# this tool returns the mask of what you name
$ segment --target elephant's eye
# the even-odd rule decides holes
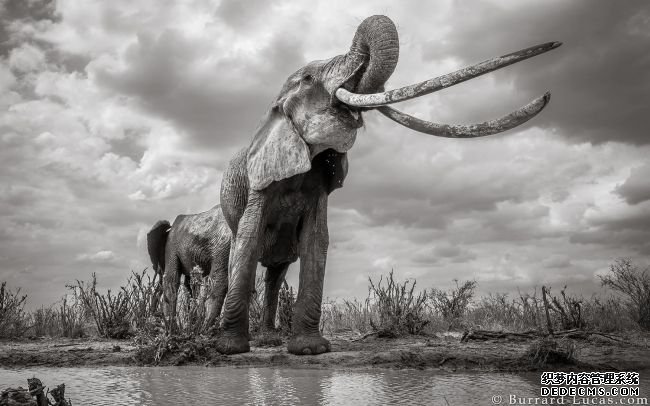
[[[306,83],[311,83],[313,80],[313,76],[309,74],[306,74],[306,75],[302,77],[302,81]]]

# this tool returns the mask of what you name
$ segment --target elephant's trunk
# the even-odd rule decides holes
[[[355,92],[363,94],[383,91],[383,86],[393,72],[397,64],[399,53],[398,33],[394,24],[387,16],[376,15],[366,18],[357,29],[350,50],[346,56],[346,61],[350,70],[354,70],[363,63],[357,77],[351,78],[348,84],[353,86]]]

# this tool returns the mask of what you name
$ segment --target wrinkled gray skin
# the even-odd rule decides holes
[[[221,205],[216,205],[211,209],[202,213],[177,216],[172,226],[165,220],[158,221],[147,235],[148,251],[155,271],[161,276],[164,295],[163,310],[167,322],[174,327],[178,291],[182,274],[184,278],[184,283],[191,295],[199,293],[190,291],[190,273],[195,266],[200,266],[204,276],[210,275],[212,289],[207,293],[206,306],[206,318],[204,328],[210,328],[221,311],[228,285],[228,265],[231,237],[231,231],[225,221]],[[155,297],[156,304],[159,297]]]
[[[341,186],[347,173],[347,151],[353,145],[357,129],[363,124],[360,113],[338,102],[334,94],[339,87],[361,94],[382,91],[384,84],[395,68],[399,54],[397,32],[391,20],[384,16],[373,16],[363,21],[358,28],[349,53],[328,60],[312,62],[290,76],[257,131],[250,146],[241,151],[233,158],[224,174],[221,191],[221,205],[225,219],[234,237],[231,249],[229,286],[222,319],[223,335],[218,339],[217,350],[229,354],[249,351],[248,334],[249,297],[253,287],[257,262],[268,267],[266,282],[265,326],[271,327],[275,318],[278,290],[288,265],[300,258],[299,286],[292,324],[293,331],[287,350],[295,354],[319,354],[330,350],[330,344],[319,332],[323,285],[328,244],[327,212],[328,194]]]

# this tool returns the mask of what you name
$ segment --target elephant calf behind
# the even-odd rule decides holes
[[[226,223],[220,204],[207,211],[196,214],[178,215],[172,224],[165,220],[158,221],[147,235],[148,249],[154,270],[162,276],[164,297],[163,310],[167,321],[173,321],[175,317],[177,297],[181,276],[184,275],[184,282],[191,296],[195,293],[190,290],[190,273],[195,266],[199,266],[203,272],[203,276],[209,275],[213,282],[206,303],[206,312],[205,327],[209,329],[220,313],[228,287],[228,263],[231,239],[231,231]]]

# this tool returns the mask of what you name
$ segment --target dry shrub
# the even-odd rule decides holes
[[[369,277],[370,289],[368,299],[371,306],[376,306],[377,312],[375,317],[369,319],[372,329],[378,332],[378,336],[391,337],[397,337],[409,334],[422,334],[425,328],[429,323],[425,312],[427,297],[426,291],[414,295],[416,281],[411,282],[407,280],[401,284],[394,281],[392,269],[386,279],[386,285],[383,284],[384,280],[382,275],[376,285]]]
[[[252,344],[257,347],[273,347],[282,346],[283,342],[280,332],[272,331],[264,331],[257,334]]]
[[[475,307],[469,310],[467,316],[468,322],[477,328],[491,330],[506,330],[519,331],[529,329],[531,326],[524,322],[521,311],[521,305],[514,299],[510,299],[508,294],[502,293],[495,293],[481,298]]]
[[[20,295],[20,288],[14,291],[8,288],[6,282],[0,283],[0,337],[14,337],[23,335],[25,331],[29,328],[27,315],[24,310],[24,306],[28,295]]]
[[[639,325],[633,318],[626,303],[618,297],[611,297],[600,298],[594,295],[590,300],[584,302],[583,309],[584,318],[588,329],[604,332],[628,331],[639,330]]]
[[[341,302],[328,300],[322,306],[321,322],[320,329],[322,333],[332,334],[350,331],[364,334],[371,330],[370,322],[374,308],[369,304],[369,300],[362,302],[355,298],[351,300],[342,300]]]
[[[149,330],[156,327],[158,323],[154,320],[159,314],[159,308],[162,291],[162,281],[158,274],[154,271],[153,278],[147,271],[146,267],[140,274],[133,271],[127,285],[130,292],[131,308],[132,315],[131,322],[137,331],[144,330]]]
[[[87,334],[84,328],[86,317],[83,304],[74,295],[70,298],[65,295],[58,308],[54,306],[47,308],[43,306],[30,314],[31,327],[30,325],[29,335],[40,336],[77,338],[86,336]]]
[[[197,361],[204,362],[210,358],[209,354],[214,351],[214,344],[213,339],[203,336],[171,334],[164,333],[153,337],[148,342],[139,344],[135,353],[134,358],[139,364],[150,365],[157,365],[161,363],[177,365],[182,365],[188,362]]]
[[[292,322],[294,310],[293,311],[296,299],[295,294],[292,287],[291,287],[284,281],[279,291],[277,315],[276,317],[278,330],[281,334],[286,336],[291,334],[292,328]]]
[[[69,289],[73,290],[83,304],[85,310],[92,318],[95,323],[98,333],[101,337],[110,338],[126,338],[129,334],[129,325],[132,305],[131,300],[131,293],[129,289],[122,287],[117,294],[113,294],[109,288],[106,295],[97,293],[97,281],[96,274],[93,272],[91,282],[84,282],[77,280],[75,285],[68,286]]]
[[[519,292],[518,297],[509,300],[508,294],[502,293],[491,294],[481,298],[475,306],[469,309],[467,316],[468,323],[475,327],[496,330],[505,330],[514,332],[535,330],[542,331],[545,325],[543,316],[544,312],[544,304],[542,299],[537,296],[537,287],[531,292]]]
[[[429,293],[429,298],[432,308],[439,313],[442,317],[449,325],[448,329],[455,329],[462,325],[470,304],[472,300],[477,283],[474,281],[465,281],[461,286],[456,278],[454,280],[456,287],[448,291],[433,288]]]
[[[57,311],[55,311],[59,325],[58,324],[59,335],[70,338],[77,338],[84,337],[86,334],[84,330],[85,314],[85,310],[83,305],[75,290],[72,297],[64,296],[61,304]]]
[[[61,331],[59,321],[56,310],[52,307],[46,308],[43,306],[40,308],[35,310],[31,315],[31,329],[30,333],[38,337],[45,336],[55,337],[61,335]]]
[[[561,292],[561,297],[550,295],[550,289],[542,288],[547,290],[546,291],[551,300],[547,302],[549,310],[553,312],[555,321],[563,330],[574,329],[581,329],[585,327],[586,323],[583,317],[583,307],[584,299],[576,296],[567,294],[566,292],[567,286],[565,285]]]
[[[559,339],[543,338],[537,340],[530,344],[524,356],[527,361],[535,368],[540,368],[551,365],[558,365],[575,364],[578,349],[574,341],[569,339]]]
[[[199,335],[205,331],[206,313],[205,303],[207,299],[209,285],[211,287],[209,277],[203,277],[203,271],[197,266],[191,271],[190,284],[194,297],[190,297],[190,292],[185,288],[184,284],[180,285],[176,319],[179,329],[178,333],[182,336],[185,335]]]
[[[609,274],[600,277],[602,285],[610,288],[622,294],[626,299],[626,303],[632,316],[643,329],[650,330],[650,272],[649,268],[642,270],[633,264],[630,259],[624,258],[619,258],[614,264],[610,265],[610,269]]]
[[[253,292],[251,294],[249,305],[249,328],[251,333],[258,332],[262,329],[264,301],[264,292],[265,286],[264,277],[261,275],[256,275],[255,284]]]

